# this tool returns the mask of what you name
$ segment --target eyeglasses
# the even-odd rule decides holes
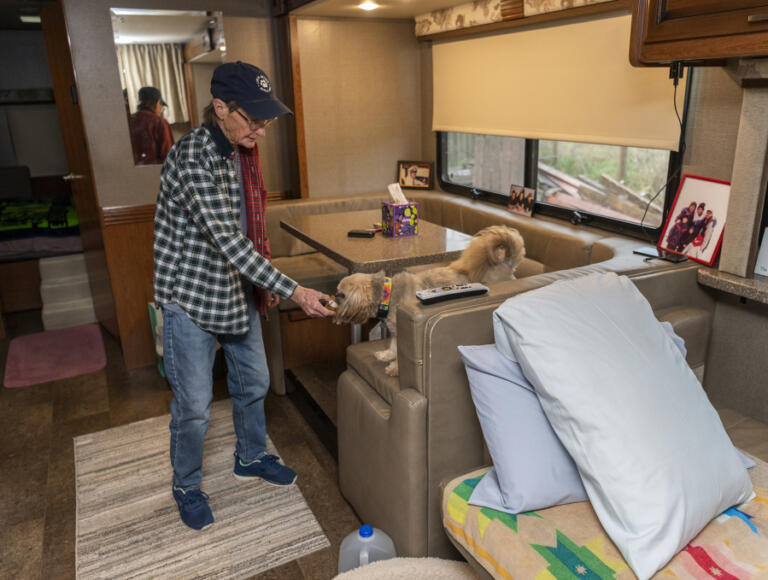
[[[250,130],[252,131],[263,128],[265,128],[275,119],[259,120],[253,119],[248,116],[244,113],[238,109],[235,109],[235,112],[242,117],[242,118],[247,124]]]

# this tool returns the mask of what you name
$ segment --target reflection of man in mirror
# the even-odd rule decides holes
[[[291,112],[274,94],[270,80],[262,70],[248,63],[224,63],[214,70],[211,83],[212,102],[203,110],[204,123],[183,136],[171,149],[164,163],[157,201],[154,230],[154,298],[164,311],[164,366],[175,397],[171,402],[170,457],[173,470],[172,492],[184,524],[198,530],[214,522],[207,495],[201,491],[204,436],[207,430],[212,394],[212,370],[217,341],[224,350],[229,371],[227,383],[232,402],[236,437],[234,475],[241,479],[263,479],[274,485],[291,485],[297,474],[266,451],[265,398],[270,384],[259,315],[289,297],[312,318],[334,315],[319,301],[329,296],[299,285],[272,266],[264,218],[266,194],[256,139],[264,137],[270,120]]]
[[[130,117],[129,124],[135,164],[162,164],[167,154],[174,142],[170,126],[162,116],[163,109],[166,105],[161,96],[160,92],[157,88],[149,86],[140,88],[138,95],[139,102],[137,112]]]

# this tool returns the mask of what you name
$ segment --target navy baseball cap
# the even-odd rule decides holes
[[[139,89],[138,96],[139,102],[145,103],[148,102],[155,102],[160,101],[164,107],[168,104],[163,100],[161,96],[161,92],[156,88],[152,86],[147,86]]]
[[[267,75],[259,68],[253,65],[239,61],[221,64],[214,70],[211,82],[211,95],[226,102],[234,101],[251,116],[264,121],[287,113],[292,114],[291,110],[275,97],[272,84]]]

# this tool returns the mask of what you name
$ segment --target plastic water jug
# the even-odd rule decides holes
[[[345,537],[341,544],[339,554],[339,573],[344,572],[377,561],[396,557],[394,543],[386,533],[369,525],[362,525],[358,530]]]

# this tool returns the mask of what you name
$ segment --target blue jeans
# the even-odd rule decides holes
[[[173,486],[185,488],[200,488],[202,476],[203,444],[208,425],[213,391],[212,371],[217,341],[222,345],[228,368],[227,385],[233,404],[233,421],[237,438],[236,453],[243,462],[253,461],[266,453],[266,429],[264,403],[269,384],[269,378],[259,316],[254,305],[252,290],[249,284],[245,289],[249,307],[250,329],[246,335],[218,335],[201,330],[177,304],[163,305],[164,331],[163,341],[165,370],[174,395],[171,405],[170,440],[170,459],[174,471]]]

